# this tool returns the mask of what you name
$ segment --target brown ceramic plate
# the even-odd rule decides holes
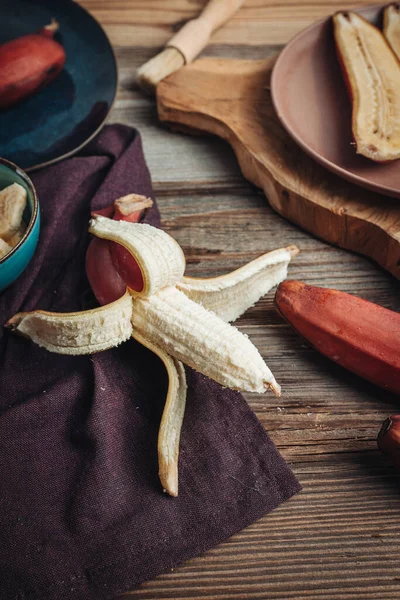
[[[278,58],[273,71],[271,83],[272,99],[280,121],[291,136],[307,153],[324,166],[342,177],[369,189],[400,199],[400,160],[384,164],[375,163],[357,154],[352,144],[351,125],[351,106],[336,56],[334,44],[332,23],[329,19],[315,24],[299,34],[287,45]],[[381,27],[382,5],[354,9],[371,22]]]

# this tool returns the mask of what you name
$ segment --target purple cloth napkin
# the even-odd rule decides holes
[[[166,371],[157,357],[132,340],[113,350],[91,356],[69,357],[50,353],[0,327],[0,598],[10,600],[107,600],[217,544],[265,514],[298,491],[300,486],[240,394],[226,389],[188,368],[188,403],[182,432],[179,470],[179,498],[171,498],[162,493],[158,478],[157,455],[157,433],[167,387]],[[90,211],[110,204],[114,199],[131,192],[152,196],[151,179],[143,157],[140,137],[135,131],[123,126],[109,126],[77,156],[43,170],[33,176],[41,204],[42,227],[39,245],[32,263],[14,285],[0,295],[0,324],[19,311],[39,308],[55,311],[81,310],[96,305],[85,276],[84,261],[89,238],[87,231]],[[149,223],[159,225],[159,210],[155,207],[146,215]]]

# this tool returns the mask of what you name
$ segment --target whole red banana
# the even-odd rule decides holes
[[[52,38],[59,25],[54,21],[49,25],[43,28],[37,33],[29,34],[5,43],[0,46],[0,108],[7,108],[44,87],[54,79],[64,67],[66,56],[63,47]]]
[[[343,367],[384,388],[400,394],[400,314],[394,312],[352,295],[335,290],[311,286],[301,282],[286,280],[278,288],[275,298],[275,304],[278,311],[306,340],[320,352]]]

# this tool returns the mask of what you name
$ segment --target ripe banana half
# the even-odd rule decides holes
[[[186,379],[182,362],[225,386],[238,390],[262,393],[270,389],[279,397],[280,387],[256,348],[248,338],[228,322],[235,319],[273,287],[286,278],[289,261],[299,250],[294,246],[273,251],[224,276],[204,280],[184,277],[185,261],[182,249],[173,238],[163,231],[146,224],[117,221],[101,216],[96,216],[91,220],[89,231],[99,237],[122,245],[128,250],[139,267],[143,277],[143,289],[139,291],[129,290],[118,300],[95,310],[68,314],[60,314],[38,311],[16,314],[6,325],[51,351],[67,354],[84,354],[106,349],[122,342],[131,336],[159,356],[164,363],[169,377],[169,388],[160,427],[158,444],[159,474],[163,490],[174,496],[178,495],[178,464],[179,442],[186,401]]]
[[[346,11],[335,14],[333,18],[334,34],[337,52],[352,103],[352,130],[357,153],[377,162],[385,162],[400,159],[400,69],[399,60],[380,30],[356,13]]]
[[[383,16],[383,33],[386,39],[395,53],[398,59],[400,59],[400,6],[397,4],[391,4],[384,9]]]

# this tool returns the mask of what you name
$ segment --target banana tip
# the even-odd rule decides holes
[[[166,473],[165,476],[161,473],[159,473],[160,478],[163,489],[164,492],[173,497],[178,497],[178,482],[177,469],[175,468]]]
[[[265,382],[265,386],[268,390],[270,388],[277,398],[280,398],[281,396],[281,386],[277,383],[275,379],[273,378],[274,379],[270,382]]]
[[[21,320],[21,316],[18,312],[18,314],[16,314],[7,321],[4,325],[4,327],[13,331],[15,331],[18,327],[18,326],[22,319]]]
[[[288,245],[287,249],[291,256],[291,258],[294,258],[300,251],[298,247],[295,245],[293,244],[289,246]]]

